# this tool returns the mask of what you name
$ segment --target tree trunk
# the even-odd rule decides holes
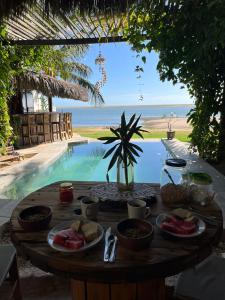
[[[221,107],[221,109],[220,114],[221,112],[220,121],[220,132],[219,137],[218,154],[218,162],[225,161],[225,87],[224,85],[223,99]],[[225,86],[225,81],[224,84]]]

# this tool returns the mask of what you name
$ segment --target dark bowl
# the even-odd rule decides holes
[[[18,221],[22,228],[26,231],[39,231],[43,230],[47,228],[50,222],[52,217],[52,213],[50,208],[46,206],[32,206],[21,211],[18,217]],[[35,218],[36,215],[36,220]]]
[[[126,219],[117,224],[117,234],[119,241],[122,246],[131,250],[135,250],[136,251],[144,249],[148,247],[149,247],[153,237],[153,225],[150,223],[146,221],[138,219]],[[136,237],[131,237],[127,232],[127,230],[132,230],[130,231],[134,230],[132,229],[140,231],[140,235]]]

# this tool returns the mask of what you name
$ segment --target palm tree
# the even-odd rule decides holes
[[[43,51],[43,65],[41,69],[47,74],[52,76],[59,77],[69,82],[76,83],[87,89],[89,93],[91,100],[96,104],[101,104],[105,102],[102,96],[96,88],[94,84],[89,81],[88,78],[92,72],[91,68],[84,64],[80,61],[87,51],[89,46],[83,45],[77,45],[75,46],[64,46],[58,47],[44,46]]]

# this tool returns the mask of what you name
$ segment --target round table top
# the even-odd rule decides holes
[[[12,240],[17,249],[34,265],[45,271],[79,280],[84,280],[104,282],[129,282],[154,278],[162,278],[176,274],[198,263],[207,257],[212,252],[212,246],[219,241],[222,231],[222,212],[215,202],[206,207],[198,207],[202,214],[216,216],[218,221],[217,225],[206,224],[206,231],[200,236],[190,239],[179,239],[165,238],[154,225],[154,239],[148,249],[136,252],[123,248],[118,242],[116,259],[115,263],[103,263],[104,240],[95,247],[85,252],[71,254],[59,252],[51,248],[47,242],[47,236],[50,229],[56,225],[64,221],[73,221],[75,217],[74,209],[80,207],[80,202],[77,198],[82,195],[90,195],[90,191],[93,186],[97,184],[92,182],[73,182],[74,190],[74,202],[70,206],[62,207],[59,203],[59,181],[32,193],[19,203],[12,214],[11,221],[11,234]],[[17,220],[17,216],[21,210],[34,205],[46,205],[51,207],[53,213],[51,222],[48,229],[40,232],[25,232],[20,226]],[[121,213],[111,212],[99,212],[98,222],[106,228],[110,226],[115,229],[118,222],[127,217],[127,211]],[[157,195],[157,202],[151,206],[152,213],[148,221],[155,225],[155,219],[159,213],[167,212],[171,209],[164,206],[159,196],[159,186],[155,184],[149,184]]]

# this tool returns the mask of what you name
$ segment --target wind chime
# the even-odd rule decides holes
[[[141,67],[137,66],[136,65],[135,73],[136,71],[137,75],[136,77],[138,81],[138,90],[139,96],[138,100],[141,101],[145,100],[144,99],[143,93],[142,91],[142,87],[144,84],[142,83],[142,79],[141,72],[143,72],[143,69]]]
[[[95,64],[99,66],[99,72],[101,73],[102,77],[99,81],[96,82],[95,87],[95,88],[99,94],[101,88],[104,86],[107,80],[107,77],[105,67],[105,59],[102,55],[100,49],[100,44],[99,46],[99,53],[96,59],[95,60]]]

